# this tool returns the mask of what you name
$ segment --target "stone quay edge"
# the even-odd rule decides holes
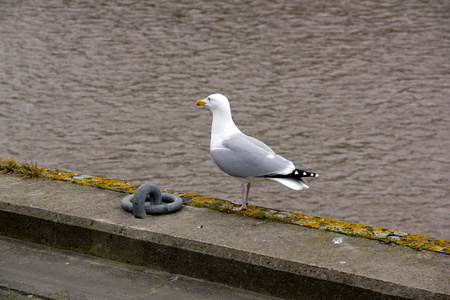
[[[411,235],[386,229],[379,230],[385,237],[372,238],[367,235],[330,229],[299,224],[297,214],[251,206],[249,212],[238,214],[231,213],[226,207],[227,201],[178,192],[186,205],[177,213],[140,219],[135,218],[120,207],[120,202],[127,192],[132,192],[136,185],[85,175],[49,170],[57,180],[39,179],[25,179],[12,175],[0,174],[0,235],[24,240],[132,264],[160,269],[175,273],[225,284],[275,296],[295,299],[309,297],[328,299],[449,299],[450,289],[448,272],[450,268],[449,241],[433,239],[421,236],[420,240],[431,247],[420,247],[402,246],[398,241]],[[376,232],[368,226],[353,224],[355,228]],[[389,236],[394,237],[391,242],[385,242]],[[68,184],[65,180],[80,184]],[[86,185],[93,185],[100,188],[93,188]],[[350,223],[344,229],[352,228]],[[204,205],[214,209],[204,209]]]

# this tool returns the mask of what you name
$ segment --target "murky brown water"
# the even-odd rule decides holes
[[[276,151],[302,168],[320,173],[321,177],[310,181],[311,190],[296,192],[276,183],[254,184],[250,203],[449,239],[450,211],[450,1],[303,1],[300,5],[289,1],[229,1],[220,4],[207,1],[161,1],[154,3],[142,1],[0,1],[0,157],[13,156],[20,160],[34,160],[48,167],[140,183],[149,181],[165,188],[229,199],[240,198],[240,187],[237,181],[223,174],[209,158],[210,111],[194,107],[195,101],[217,91],[230,98],[235,122],[243,132],[263,140]]]

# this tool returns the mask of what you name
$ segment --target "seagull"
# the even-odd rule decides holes
[[[233,177],[235,177],[241,182],[242,194],[242,198],[241,202],[231,202],[241,207],[234,207],[233,210],[239,211],[247,209],[249,195],[251,183],[264,180],[275,181],[295,190],[301,190],[309,187],[302,178],[305,177],[318,177],[318,174],[297,169],[292,162],[275,153],[269,146],[262,142],[241,132],[235,124],[232,118],[230,106],[228,99],[223,94],[212,94],[206,98],[196,101],[196,106],[205,106],[210,109],[213,115],[210,146],[210,155],[215,164],[224,172]]]

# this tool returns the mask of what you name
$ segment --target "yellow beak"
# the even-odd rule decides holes
[[[206,102],[202,99],[197,101],[196,102],[196,106],[202,106],[206,104]]]

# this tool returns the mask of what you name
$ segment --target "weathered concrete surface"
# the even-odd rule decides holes
[[[200,299],[215,300],[236,300],[240,299],[255,300],[274,300],[279,298],[267,296],[244,290],[166,272],[112,261],[48,247],[12,239],[0,237],[0,299],[86,299],[106,300],[149,299],[173,299],[196,300]]]
[[[450,254],[450,241],[446,240],[433,238],[426,236],[408,233],[390,229],[371,226],[309,215],[267,208],[253,205],[249,205],[247,210],[237,212],[232,210],[232,203],[228,201],[211,197],[175,191],[164,190],[165,192],[177,194],[182,199],[184,204],[197,207],[204,207],[250,217],[275,219],[283,222],[312,228],[319,229],[377,240],[392,244],[404,245],[415,249],[426,250]],[[64,171],[49,169],[43,169],[49,178],[66,181],[78,184],[90,186],[95,186],[104,189],[131,193],[135,193],[138,185],[124,181],[107,179],[102,177],[78,174]]]
[[[120,208],[120,201],[125,194],[116,192],[50,180],[25,180],[14,176],[1,174],[0,179],[0,234],[7,236],[146,267],[158,268],[171,272],[222,283],[258,292],[287,298],[358,299],[446,299],[450,293],[449,275],[450,255],[427,251],[416,251],[407,247],[382,244],[377,241],[292,225],[255,219],[187,206],[175,214],[137,219]]]

